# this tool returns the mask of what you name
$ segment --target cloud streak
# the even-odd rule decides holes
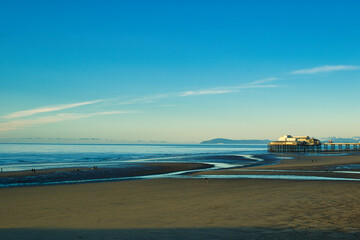
[[[271,82],[279,80],[279,79],[275,77],[272,77],[268,78],[262,79],[255,81],[251,82],[250,85],[257,85]]]
[[[218,94],[223,94],[236,92],[236,90],[234,89],[204,89],[206,90],[189,91],[181,92],[175,95],[183,97],[192,96],[201,95]]]
[[[235,93],[245,89],[264,88],[275,88],[282,87],[278,85],[269,84],[265,84],[279,79],[274,77],[259,80],[242,85],[226,87],[212,88],[203,89],[197,90],[193,90],[177,92],[167,93],[147,96],[140,98],[133,99],[126,101],[120,102],[121,105],[130,104],[152,103],[156,100],[168,98],[179,97],[187,97],[203,95],[209,95],[224,94]]]
[[[304,74],[313,74],[325,72],[339,71],[350,70],[356,70],[360,68],[358,66],[342,65],[328,65],[324,66],[318,67],[313,68],[296,70],[290,73],[295,75]]]
[[[41,113],[45,113],[50,112],[73,108],[86,105],[94,104],[100,102],[104,101],[102,100],[96,100],[92,101],[88,101],[84,102],[67,104],[55,106],[49,106],[38,108],[32,109],[30,110],[20,111],[8,114],[8,115],[3,116],[3,118],[10,119],[24,117],[30,116]]]
[[[138,113],[139,112],[129,111],[112,111],[108,112],[100,112],[85,114],[58,114],[53,116],[49,116],[41,117],[35,119],[15,120],[3,123],[0,123],[0,132],[2,132],[20,129],[35,125],[45,124],[58,122],[72,120],[87,118],[95,116],[105,115],[122,114],[134,113]]]

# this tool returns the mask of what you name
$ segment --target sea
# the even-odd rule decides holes
[[[259,144],[247,145],[242,144],[238,145],[226,145],[218,144],[214,145],[198,144],[27,144],[0,144],[0,167],[3,172],[12,171],[24,171],[34,169],[68,168],[79,167],[126,167],[130,165],[155,162],[190,162],[214,164],[218,166],[229,167],[246,165],[255,161],[262,161],[262,159],[254,156],[262,155],[267,153],[266,145]]]
[[[45,185],[67,184],[97,182],[163,178],[199,178],[203,179],[220,178],[241,178],[272,179],[301,180],[325,180],[360,181],[356,178],[338,178],[307,175],[304,170],[304,176],[292,175],[290,170],[288,175],[278,174],[264,175],[256,174],[256,170],[251,174],[219,175],[221,174],[210,175],[190,174],[206,170],[213,171],[236,168],[241,173],[243,167],[277,164],[281,159],[289,158],[280,154],[273,155],[267,152],[267,144],[239,144],[235,145],[221,144],[208,145],[204,144],[38,144],[0,143],[0,187],[15,187]],[[202,168],[197,168],[188,170],[158,171],[159,166],[147,163],[201,163]],[[339,165],[332,172],[360,174],[358,165]],[[283,170],[267,170],[269,171],[278,172]],[[50,171],[41,171],[47,169],[53,169]]]
[[[70,183],[125,180],[144,178],[157,178],[166,177],[183,176],[188,173],[201,170],[180,171],[164,174],[150,175],[146,175],[146,163],[200,163],[207,164],[211,170],[267,164],[275,163],[278,159],[270,156],[267,152],[267,146],[264,144],[244,144],[234,145],[216,144],[212,145],[202,144],[31,144],[27,143],[21,144],[0,144],[0,165],[1,173],[20,171],[27,171],[45,169],[81,168],[116,169],[123,169],[123,172],[142,169],[144,170],[144,176],[130,177],[125,177],[121,176],[114,178],[111,174],[111,178],[91,179],[72,179],[70,182],[65,179],[53,181],[47,180],[46,184]],[[28,185],[40,185],[45,183],[45,182],[40,182],[39,177],[26,176],[27,179],[5,178],[0,178],[0,187]]]

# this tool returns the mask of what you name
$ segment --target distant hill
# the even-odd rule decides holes
[[[209,140],[205,141],[203,141],[199,144],[266,144],[272,142],[269,140],[236,140],[221,138],[217,138]]]

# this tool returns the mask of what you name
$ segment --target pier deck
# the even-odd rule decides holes
[[[316,145],[310,145],[302,144],[298,142],[273,142],[268,144],[268,151],[271,152],[349,152],[360,151],[360,143],[324,143]]]
[[[360,151],[360,143],[322,143],[324,151]]]

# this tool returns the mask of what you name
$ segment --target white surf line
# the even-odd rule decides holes
[[[252,155],[234,155],[237,156],[241,156],[248,159],[252,160],[261,161],[265,161],[263,159],[255,157]]]
[[[360,174],[360,171],[342,171],[332,170],[314,171],[296,170],[275,170],[263,169],[265,170],[257,169],[248,170],[246,169],[229,169],[230,171],[255,172],[282,172],[305,173],[330,173],[328,172],[337,173],[343,173]]]
[[[266,169],[235,169],[230,169],[230,171],[235,171],[252,172],[293,172],[308,173],[312,173],[321,172],[326,173],[330,172],[329,170],[325,171],[314,171],[298,170],[286,170]],[[331,171],[334,172],[336,171]]]
[[[189,175],[191,176],[186,176],[186,178],[194,178],[199,179],[197,178],[220,179],[266,179],[291,180],[317,180],[338,181],[360,181],[360,179],[346,178],[323,177],[313,176],[306,176],[286,175]]]
[[[122,162],[150,162],[154,161],[155,162],[158,160],[176,159],[181,158],[192,157],[190,156],[186,156],[187,155],[183,156],[168,156],[164,157],[148,158],[135,159],[123,160]]]
[[[168,156],[152,158],[131,159],[127,160],[123,160],[123,162],[139,162],[157,160],[175,159],[184,158],[208,157],[215,156],[213,157],[224,156],[235,156],[242,157],[246,159],[260,161],[264,161],[263,159],[254,157],[251,155],[246,154],[242,154],[222,153],[199,153],[201,154],[196,154],[192,155],[192,154],[187,155],[173,156]],[[200,159],[199,159],[200,161],[202,160]]]
[[[207,171],[212,171],[222,169],[230,168],[235,166],[236,167],[240,167],[244,165],[237,165],[224,163],[202,162],[200,163],[205,164],[213,165],[213,167],[207,168],[196,169],[190,170],[185,170],[174,172],[161,174],[149,175],[142,176],[140,177],[149,178],[147,177],[156,178],[165,178],[178,175],[189,176],[187,175],[183,175],[186,174],[198,172]]]
[[[331,172],[342,173],[347,173],[356,174],[360,174],[360,171],[333,171]]]

